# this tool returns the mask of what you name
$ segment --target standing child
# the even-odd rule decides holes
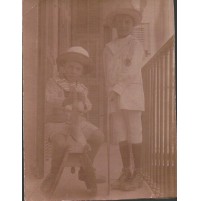
[[[112,184],[112,189],[133,190],[136,188],[141,186],[142,182],[140,175],[141,163],[142,129],[141,115],[144,110],[144,98],[141,69],[144,52],[142,46],[140,43],[132,34],[133,27],[137,25],[141,22],[141,13],[133,8],[122,8],[116,10],[109,15],[108,19],[111,27],[116,28],[117,32],[118,38],[105,45],[104,52],[104,62],[106,83],[109,99],[109,111],[111,119],[111,128],[114,138],[118,140],[123,167],[122,172],[118,180]],[[131,151],[132,150],[134,158],[134,170],[132,174],[130,161]]]
[[[103,141],[103,133],[95,126],[88,121],[84,117],[87,112],[91,110],[92,105],[88,98],[88,90],[80,81],[81,76],[90,71],[89,53],[81,47],[71,47],[67,52],[60,55],[57,59],[57,63],[59,76],[50,79],[47,84],[46,91],[46,103],[47,109],[46,126],[46,130],[50,137],[50,140],[52,144],[52,155],[51,168],[50,172],[43,182],[41,187],[42,191],[46,194],[51,191],[51,189],[56,177],[63,158],[65,154],[70,148],[69,135],[77,141],[79,145],[83,149],[87,148],[90,159],[92,163]],[[97,190],[96,185],[89,181],[84,169],[80,167],[79,174],[79,179],[85,182],[89,192],[95,194]],[[72,114],[74,107],[77,114],[75,122],[71,122]],[[102,182],[103,178],[99,181]],[[75,100],[73,99],[75,94]],[[74,100],[76,103],[74,106]],[[77,130],[76,130],[76,125],[77,123]]]

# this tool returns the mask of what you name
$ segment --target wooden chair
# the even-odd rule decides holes
[[[74,173],[76,167],[81,167],[83,168],[85,173],[87,176],[88,184],[86,181],[85,183],[88,189],[90,185],[94,185],[96,188],[96,180],[95,176],[94,169],[92,166],[92,162],[91,162],[89,157],[87,153],[82,149],[78,143],[79,142],[75,142],[70,136],[69,138],[70,142],[69,142],[71,146],[70,151],[67,151],[64,156],[58,172],[54,183],[51,189],[50,195],[53,195],[59,182],[65,167],[70,167],[71,169],[71,173]]]

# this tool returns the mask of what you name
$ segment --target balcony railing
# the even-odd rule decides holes
[[[143,78],[145,97],[145,111],[143,115],[143,167],[142,172],[145,179],[153,191],[155,196],[160,197],[176,197],[176,136],[176,107],[175,84],[175,78],[174,35],[168,41],[143,67]]]

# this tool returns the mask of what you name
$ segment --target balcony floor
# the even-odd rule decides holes
[[[145,183],[141,188],[134,191],[130,191],[126,192],[127,191],[112,190],[108,196],[107,193],[107,183],[101,184],[98,185],[98,195],[94,198],[90,197],[86,194],[85,187],[84,183],[79,181],[77,175],[77,170],[75,174],[70,174],[70,169],[66,168],[65,169],[58,185],[53,200],[75,200],[79,199],[83,200],[96,199],[100,200],[105,199],[103,200],[118,199],[124,199],[147,198],[152,198],[152,193],[149,187]],[[39,189],[40,184],[42,180],[30,178],[26,177],[25,190],[25,195],[26,201],[46,201],[49,199],[44,198],[41,193]],[[111,146],[110,150],[111,152],[111,181],[117,178],[120,173],[122,166],[120,158],[119,151],[117,146]],[[107,168],[106,143],[100,149],[99,153],[96,157],[94,165],[96,169],[98,174],[107,176]],[[46,166],[48,170],[49,168],[50,161],[46,161]],[[67,181],[70,181],[70,184],[68,186]]]

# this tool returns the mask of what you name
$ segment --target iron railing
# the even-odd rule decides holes
[[[144,66],[142,71],[145,96],[145,111],[143,115],[143,165],[142,172],[145,179],[153,191],[156,197],[176,197],[176,165],[176,112],[175,79],[174,35],[168,41]]]

